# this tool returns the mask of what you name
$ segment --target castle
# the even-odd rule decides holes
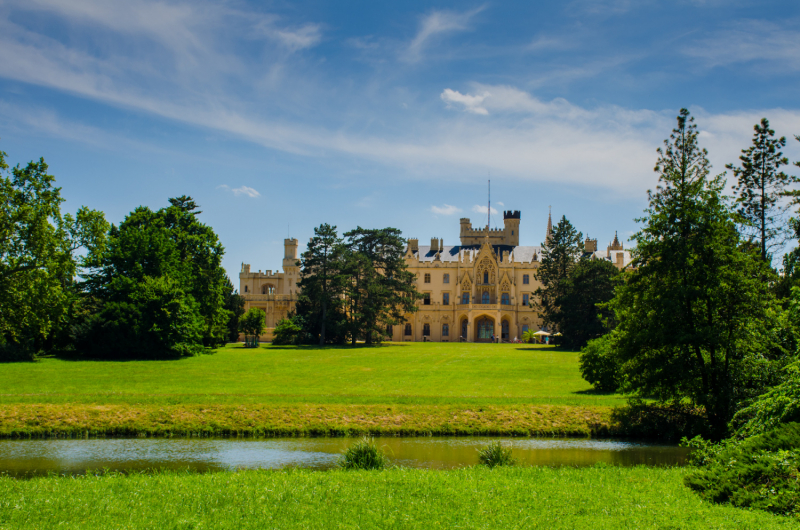
[[[407,315],[405,324],[387,327],[387,335],[394,341],[490,341],[492,336],[505,340],[521,337],[526,330],[541,330],[542,318],[535,308],[534,292],[542,285],[534,278],[541,259],[541,246],[519,246],[520,211],[505,211],[503,229],[474,229],[469,218],[460,219],[460,245],[448,246],[440,239],[432,238],[429,245],[420,245],[417,238],[408,238],[405,257],[408,270],[417,276],[417,289],[425,296],[419,303],[419,311]],[[240,293],[245,299],[245,308],[258,307],[265,311],[267,331],[261,340],[271,340],[272,330],[279,320],[294,310],[299,276],[296,239],[286,239],[282,272],[265,271],[251,272],[250,265],[243,264],[240,274]],[[621,269],[629,265],[631,258],[630,251],[625,250],[615,234],[614,240],[604,252],[597,250],[597,240],[587,238],[584,244],[586,258],[608,260]],[[546,237],[550,236],[553,224],[549,216]]]

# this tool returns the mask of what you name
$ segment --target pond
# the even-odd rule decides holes
[[[26,440],[0,440],[0,473],[19,476],[53,473],[81,474],[88,470],[132,471],[150,469],[188,469],[203,471],[266,468],[280,468],[290,466],[323,470],[333,468],[341,454],[357,438],[201,439],[136,439]],[[688,449],[672,446],[615,440],[481,437],[393,437],[376,439],[394,464],[418,468],[448,469],[478,464],[477,450],[494,440],[510,444],[515,458],[523,465],[568,466],[590,466],[600,462],[624,466],[640,465],[659,466],[685,465]]]

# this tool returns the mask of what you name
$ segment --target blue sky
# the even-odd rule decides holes
[[[83,205],[102,210],[116,224],[138,204],[159,208],[172,196],[193,195],[226,247],[225,267],[235,279],[242,261],[258,269],[278,269],[287,232],[305,242],[319,223],[337,224],[342,231],[356,227],[399,227],[407,237],[442,237],[447,245],[458,243],[458,218],[471,217],[475,226],[485,225],[486,181],[491,177],[493,208],[522,210],[521,244],[536,245],[543,240],[548,208],[605,245],[615,234],[630,236],[646,204],[646,190],[655,186],[655,150],[669,134],[679,108],[688,107],[695,116],[716,173],[748,146],[754,124],[764,115],[789,142],[785,151],[792,161],[800,159],[800,82],[800,2],[582,0],[558,2],[257,2],[50,0],[0,0],[0,146],[15,164],[44,156],[72,211]],[[494,214],[492,223],[502,226],[502,215]]]

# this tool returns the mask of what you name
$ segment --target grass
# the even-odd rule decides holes
[[[233,344],[208,355],[173,361],[74,361],[47,358],[35,363],[0,364],[0,436],[85,435],[171,435],[200,434],[281,435],[314,434],[537,434],[586,435],[607,424],[611,406],[624,403],[622,396],[594,394],[579,374],[578,353],[537,346],[457,343],[408,343],[369,348],[261,347],[253,350]]]
[[[797,528],[798,519],[705,503],[681,484],[685,471],[677,468],[629,468],[600,466],[591,468],[474,467],[446,472],[397,468],[381,471],[346,471],[315,472],[300,470],[228,472],[203,474],[164,472],[149,474],[61,477],[55,476],[22,480],[0,477],[0,530],[38,528],[168,528],[172,529],[351,528],[428,528],[659,529],[754,529],[763,530]]]

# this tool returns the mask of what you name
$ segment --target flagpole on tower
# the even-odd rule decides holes
[[[488,198],[487,219],[487,235],[490,228],[490,224],[491,204],[491,181],[489,178],[488,183]]]

